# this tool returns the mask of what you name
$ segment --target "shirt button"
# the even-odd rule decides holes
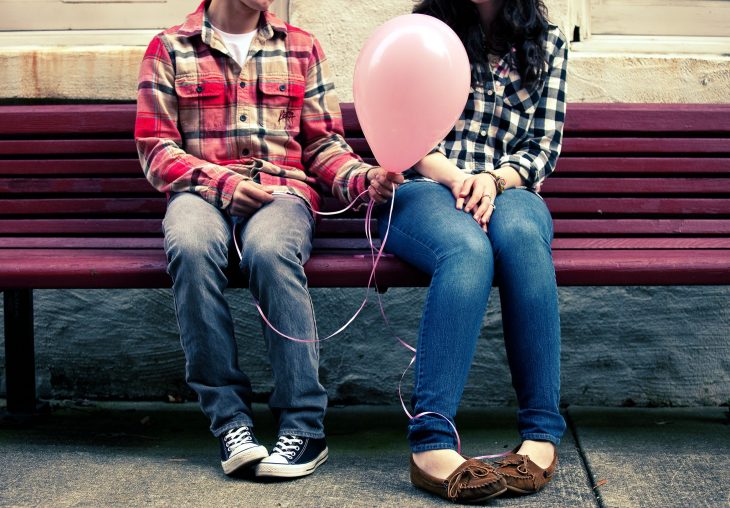
[[[488,94],[490,96],[494,94],[493,89],[492,91],[491,89],[487,91],[487,96]]]
[[[281,91],[285,91],[286,89],[286,85],[283,84],[279,86],[279,90]]]
[[[202,85],[198,85],[196,88],[197,93],[202,93],[204,89]]]
[[[250,154],[250,150],[247,148],[246,148],[242,150],[242,155],[244,156],[248,156]]]
[[[240,86],[241,88],[245,88],[246,87],[246,83],[244,82],[240,82]]]
[[[486,130],[481,130],[480,132],[480,136],[485,137],[486,137],[488,133],[487,132]]]
[[[247,116],[246,115],[242,115],[241,114],[240,119],[241,122],[245,122],[247,120]]]

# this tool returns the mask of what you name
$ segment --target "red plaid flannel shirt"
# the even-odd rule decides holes
[[[320,190],[328,191],[347,204],[365,190],[365,172],[371,167],[360,160],[345,142],[340,109],[324,54],[318,42],[311,34],[283,22],[267,11],[262,15],[257,35],[252,42],[248,60],[242,69],[230,56],[222,40],[213,30],[206,13],[204,1],[186,21],[157,35],[149,45],[140,68],[135,136],[143,171],[154,187],[163,192],[194,192],[222,210],[229,206],[236,186],[242,181],[251,180],[305,198],[316,211],[320,206]]]

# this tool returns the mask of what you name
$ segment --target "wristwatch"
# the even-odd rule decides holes
[[[498,195],[504,192],[506,186],[506,182],[505,178],[498,174],[494,171],[490,170],[486,170],[485,173],[490,175],[494,180],[497,192]]]

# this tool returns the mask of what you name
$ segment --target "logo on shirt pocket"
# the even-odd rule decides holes
[[[289,109],[285,109],[280,112],[278,119],[280,125],[283,121],[287,126],[291,126],[296,116],[295,112]]]
[[[267,76],[259,76],[258,83],[260,94],[260,104],[262,108],[269,111],[262,120],[262,125],[266,125],[266,119],[280,128],[290,129],[296,127],[303,108],[305,87],[304,80],[293,76]]]

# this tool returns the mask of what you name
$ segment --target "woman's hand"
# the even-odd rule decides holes
[[[402,174],[398,173],[389,172],[382,168],[375,166],[367,171],[366,176],[366,181],[369,185],[368,190],[370,199],[379,204],[387,202],[392,196],[394,191],[398,185],[404,182],[404,178]]]
[[[482,174],[472,175],[465,178],[460,186],[456,185],[452,187],[452,191],[456,199],[456,208],[472,214],[474,218],[486,233],[488,229],[487,225],[495,208],[494,202],[497,192],[494,179],[489,174],[481,173]]]

